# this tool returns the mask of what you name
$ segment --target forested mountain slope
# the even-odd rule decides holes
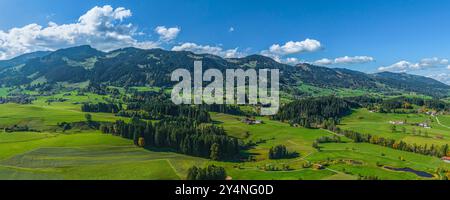
[[[246,69],[252,68],[259,69],[263,68],[280,69],[280,81],[283,89],[290,88],[295,88],[301,84],[307,84],[322,88],[338,88],[361,89],[373,91],[395,91],[414,92],[431,96],[443,97],[449,94],[450,86],[430,78],[414,75],[385,72],[374,74],[368,74],[347,69],[322,67],[304,63],[293,66],[279,63],[268,57],[257,55],[252,55],[242,58],[226,59],[218,56],[207,54],[196,54],[185,51],[168,51],[160,49],[154,49],[146,50],[134,48],[127,48],[115,50],[107,53],[99,51],[89,46],[81,46],[59,50],[52,52],[38,52],[21,56],[8,61],[0,61],[0,84],[7,86],[29,84],[38,79],[47,83],[66,82],[81,82],[89,80],[94,83],[105,83],[120,86],[171,86],[170,75],[176,68],[185,68],[193,72],[193,64],[195,60],[203,60],[203,69],[216,68],[220,70],[241,68]]]

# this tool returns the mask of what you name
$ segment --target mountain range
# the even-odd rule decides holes
[[[447,97],[450,93],[450,86],[433,79],[421,76],[402,73],[383,72],[371,74],[340,68],[328,68],[305,63],[294,65],[283,64],[263,55],[252,55],[241,58],[224,58],[209,54],[197,54],[186,51],[168,51],[161,49],[151,49],[147,50],[134,48],[125,48],[107,52],[99,51],[86,45],[52,51],[43,51],[25,54],[9,60],[0,61],[0,85],[6,86],[25,85],[29,84],[66,82],[73,83],[88,81],[95,83],[104,83],[119,86],[161,86],[169,87],[174,84],[170,79],[171,72],[178,68],[185,68],[193,72],[193,64],[195,60],[203,60],[203,69],[214,68],[221,70],[230,69],[248,69],[252,68],[259,69],[267,68],[280,70],[280,82],[282,90],[291,91],[297,90],[300,85],[304,84],[320,88],[333,89],[344,88],[386,93],[397,92],[413,92],[435,97]]]

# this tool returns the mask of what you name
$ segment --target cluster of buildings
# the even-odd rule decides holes
[[[418,123],[417,126],[425,128],[431,128],[431,127],[428,123],[422,122],[424,123]]]
[[[263,122],[261,120],[257,120],[248,118],[246,118],[242,120],[242,122],[247,124],[250,125],[262,124]]]
[[[390,124],[397,125],[403,125],[406,123],[403,121],[389,121]]]
[[[435,111],[427,111],[426,114],[431,116],[434,117],[436,116],[437,112]]]
[[[421,123],[415,123],[414,125],[424,128],[431,128],[431,127],[427,122],[423,122]],[[407,123],[404,121],[389,121],[390,124],[397,125],[404,125]]]

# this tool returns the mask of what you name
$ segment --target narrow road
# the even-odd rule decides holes
[[[450,127],[442,124],[439,120],[437,116],[435,117],[438,124],[446,128],[450,129]]]
[[[334,135],[339,136],[343,136],[341,135],[340,135],[334,132],[327,129],[320,129],[323,130]]]

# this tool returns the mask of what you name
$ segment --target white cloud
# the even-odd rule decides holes
[[[427,77],[432,78],[439,81],[450,85],[450,74],[446,73],[439,73],[437,74],[432,74],[427,76]]]
[[[374,60],[374,58],[369,56],[355,56],[353,57],[345,56],[343,57],[335,58],[334,63],[339,64],[349,64],[360,63],[364,63],[373,62]]]
[[[133,48],[134,47],[142,49],[147,49],[160,48],[160,44],[159,42],[151,41],[143,41],[141,42],[137,42],[133,44]]]
[[[416,70],[420,70],[428,68],[432,68],[449,67],[449,60],[447,59],[442,59],[435,57],[431,58],[425,58],[415,63],[403,60],[388,66],[382,66],[377,69],[380,71],[385,71],[404,72]]]
[[[283,61],[282,62],[282,57],[280,55],[274,54],[266,50],[265,50],[261,52],[261,55],[271,58],[277,62],[282,63]]]
[[[167,28],[164,26],[159,26],[155,28],[155,32],[160,36],[160,40],[165,41],[170,41],[175,39],[178,35],[181,30],[181,29],[177,27]]]
[[[206,46],[198,45],[195,43],[184,43],[178,46],[175,46],[171,49],[174,51],[191,51],[197,53],[205,53],[214,54],[218,54],[223,51],[221,47],[205,45]]]
[[[299,53],[306,52],[312,52],[321,49],[321,44],[319,41],[312,39],[305,39],[307,40],[294,42],[295,41],[290,41],[284,44],[285,45],[274,44],[270,47],[269,51],[274,54],[281,55],[286,55]]]
[[[390,71],[405,72],[407,69],[412,68],[413,64],[407,61],[405,61],[403,60],[389,66],[383,66],[378,68],[379,71]]]
[[[297,64],[301,61],[297,58],[293,57],[288,57],[290,58],[287,58],[281,61],[286,64],[290,64],[295,65],[293,64]]]
[[[275,54],[271,53],[268,51],[263,51],[262,50],[261,55],[271,58],[275,61],[279,63],[287,64],[292,65],[298,64],[304,61],[295,57],[285,57]]]
[[[226,50],[224,55],[223,56],[223,57],[228,58],[239,58],[245,56],[245,54],[241,52],[238,51],[238,48],[234,48],[236,49],[232,49]]]
[[[323,58],[323,59],[318,60],[314,62],[314,64],[319,65],[329,65],[333,64],[333,60],[331,60],[327,58]]]
[[[418,67],[420,68],[435,67],[444,66],[449,64],[449,60],[447,59],[440,59],[436,57],[432,57],[434,58],[427,58],[423,59],[418,63]]]
[[[195,43],[191,43],[187,42],[189,43],[184,43],[180,45],[172,47],[172,51],[190,51],[196,53],[202,54],[204,53],[216,55],[226,58],[233,58],[240,57],[244,56],[244,53],[238,51],[238,48],[225,50],[221,47],[217,46],[203,45],[199,45]]]
[[[123,47],[132,46],[143,48],[153,48],[159,46],[159,42],[147,41],[139,41],[134,37],[139,34],[136,27],[129,23],[123,22],[128,18],[132,16],[132,12],[122,7],[114,8],[108,5],[101,7],[97,6],[91,9],[80,17],[77,22],[73,23],[59,25],[54,22],[49,22],[46,27],[34,23],[21,27],[16,27],[5,31],[0,29],[0,59],[7,59],[25,53],[41,50],[53,50],[73,46],[87,44],[91,45],[96,48],[102,50],[107,51]],[[168,29],[167,38],[174,37],[176,31]]]
[[[351,64],[366,63],[375,61],[376,60],[372,57],[368,56],[352,56],[354,57],[347,56],[343,56],[345,57],[340,57],[336,58],[333,60],[326,58],[321,59],[314,62],[314,64],[319,65],[323,65],[342,64]]]

